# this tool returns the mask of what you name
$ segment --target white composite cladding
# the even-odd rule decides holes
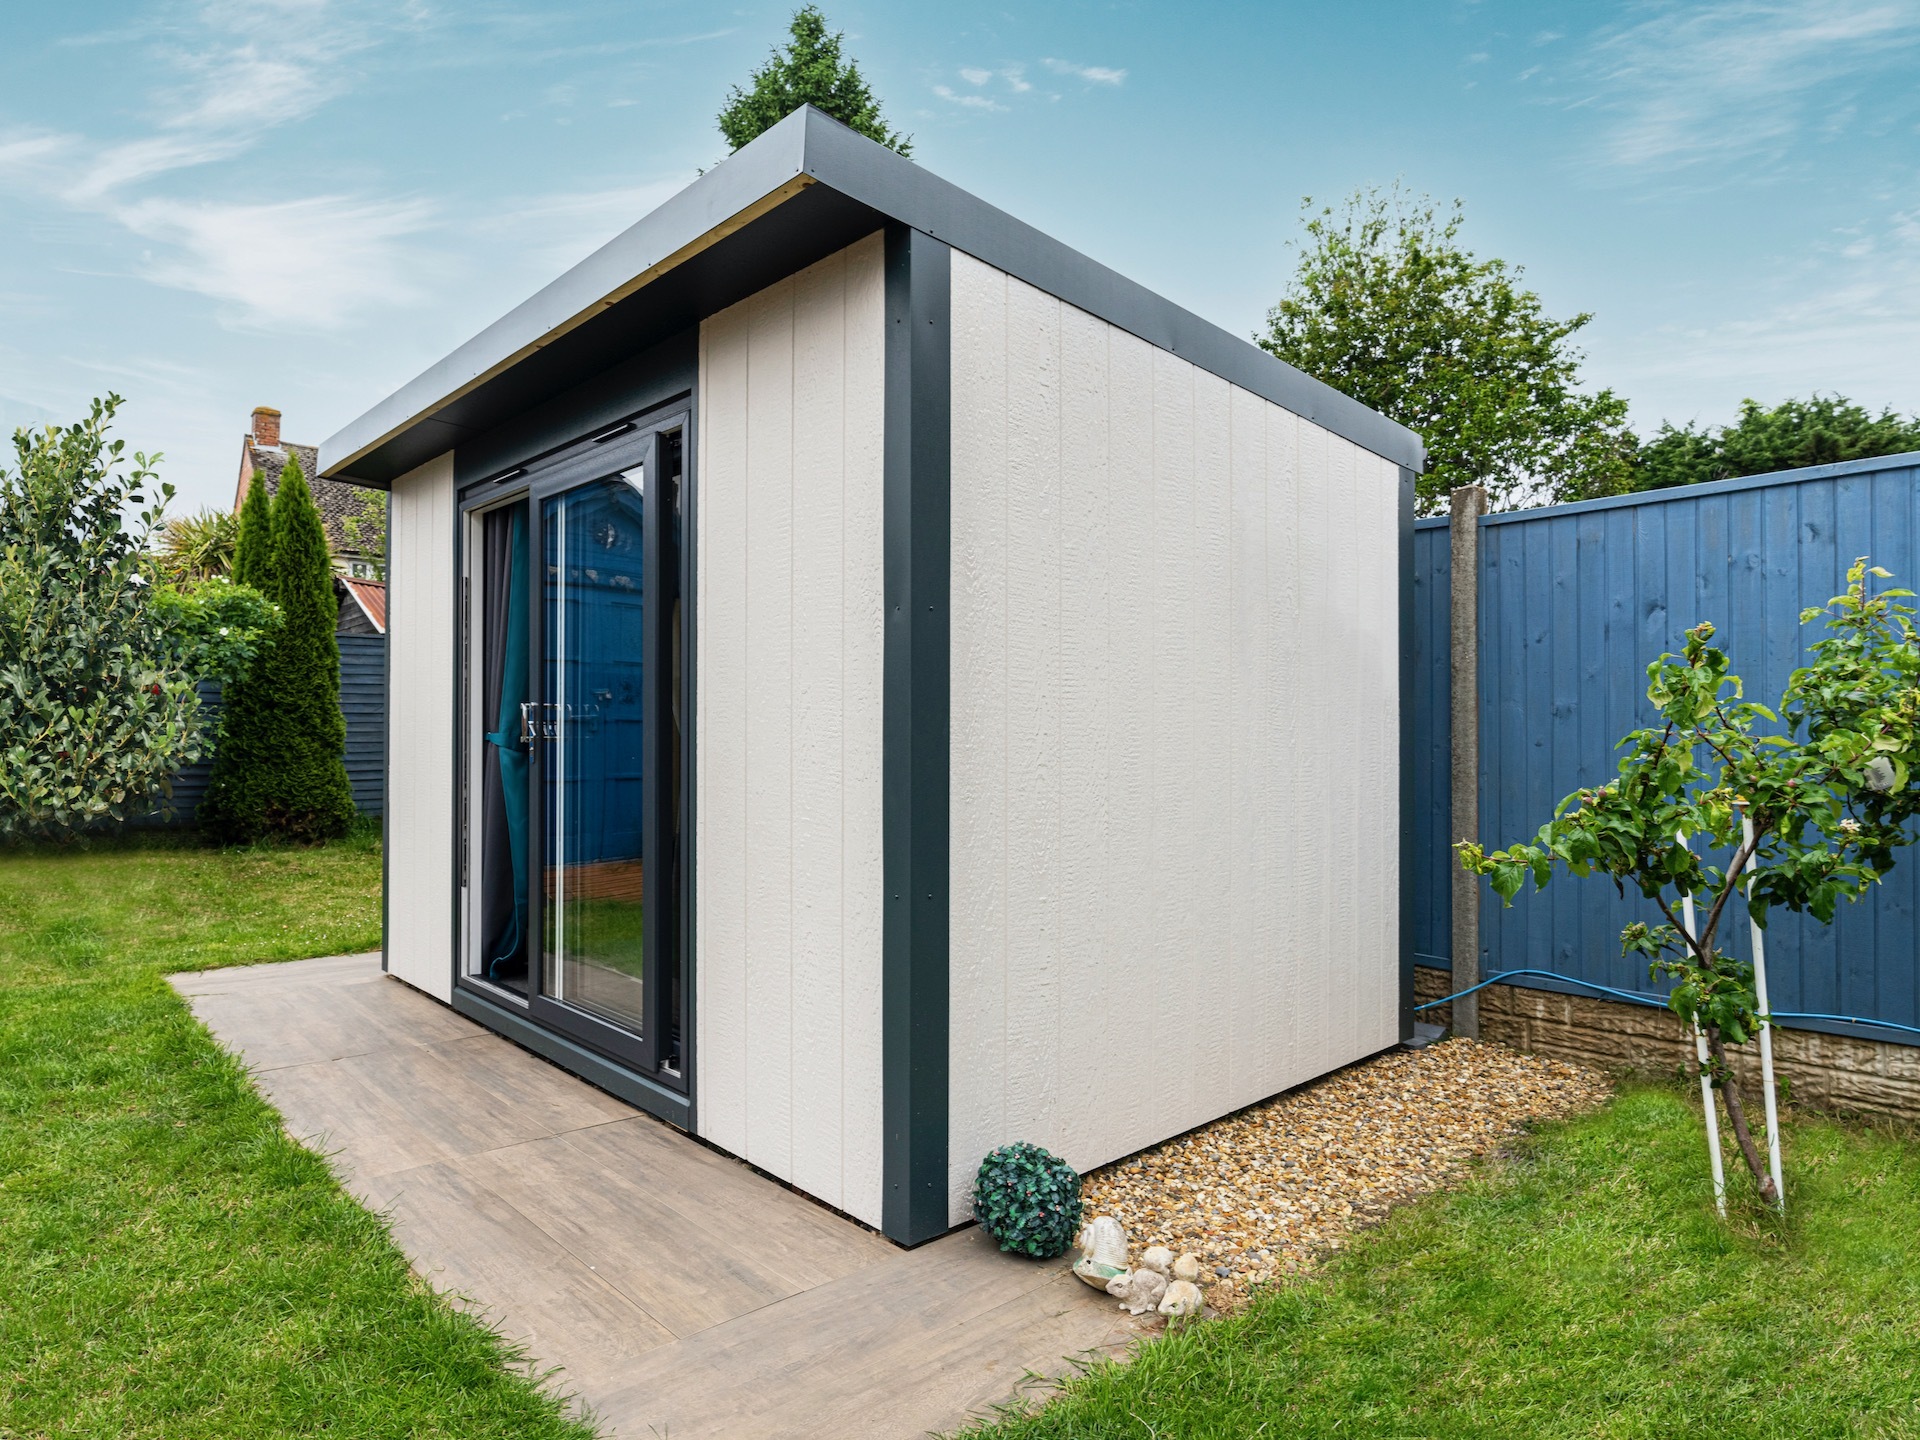
[[[696,1043],[697,1130],[716,1144],[872,1225],[881,1224],[881,1060],[884,280],[882,238],[878,233],[705,320],[700,332],[697,482]]]
[[[395,479],[390,495],[388,762],[385,834],[387,901],[386,955],[389,972],[445,1002],[451,1001],[453,981],[454,791],[455,636],[457,584],[454,565],[456,497],[453,455],[450,451]]]
[[[988,1149],[1016,1139],[1042,1144],[1085,1171],[1394,1044],[1398,1037],[1398,470],[1396,465],[1007,274],[955,251],[952,271],[950,1219],[967,1219],[971,1175]]]

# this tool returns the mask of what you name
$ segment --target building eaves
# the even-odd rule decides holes
[[[918,229],[1277,404],[1399,465],[1422,469],[1425,449],[1416,433],[979,199],[809,107],[804,106],[711,170],[620,235],[328,439],[321,447],[322,475],[369,479],[377,466],[355,476],[355,468],[397,439],[423,426],[443,432],[432,445],[408,447],[429,454],[451,447],[461,432],[435,417],[455,401],[660,279],[693,255],[753,222],[813,185],[825,186],[887,218]]]

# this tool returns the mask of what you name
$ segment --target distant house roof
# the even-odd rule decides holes
[[[328,544],[334,555],[340,558],[358,557],[361,551],[349,541],[343,522],[349,516],[359,516],[366,487],[319,477],[318,446],[280,441],[278,412],[262,406],[254,411],[252,432],[243,435],[243,449],[236,484],[233,507],[236,512],[243,506],[253,471],[260,470],[270,497],[277,497],[280,478],[289,459],[295,459],[307,479],[322,519]]]
[[[376,633],[384,634],[386,630],[386,587],[384,582],[348,576],[335,576],[336,580],[346,595],[359,609]]]

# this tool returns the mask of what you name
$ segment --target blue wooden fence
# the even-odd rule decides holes
[[[1681,649],[1686,628],[1710,619],[1751,697],[1773,704],[1819,627],[1798,624],[1803,607],[1822,605],[1842,588],[1847,565],[1862,554],[1895,573],[1895,583],[1920,588],[1920,454],[1907,454],[1482,518],[1480,536],[1480,839],[1491,847],[1530,837],[1565,793],[1612,778],[1618,737],[1656,718],[1644,694],[1646,666],[1661,653]],[[1767,932],[1771,1001],[1778,1011],[1839,1014],[1920,1027],[1920,851],[1908,851],[1869,899],[1843,909],[1830,928],[1782,912]],[[1414,951],[1420,964],[1450,964],[1448,531],[1441,519],[1415,528],[1415,719],[1417,735]],[[1562,880],[1503,909],[1483,888],[1481,974],[1533,967],[1659,998],[1642,962],[1620,956],[1618,933],[1632,919],[1655,919],[1637,897],[1620,898],[1605,879]],[[1915,1035],[1810,1021],[1790,1024],[1914,1043]],[[1745,927],[1735,925],[1735,950],[1745,952]]]
[[[363,814],[379,816],[384,808],[386,680],[386,637],[379,635],[340,635],[341,679],[341,706],[347,729],[345,759],[356,808]],[[168,822],[151,815],[132,821],[135,826],[166,824],[178,826],[192,825],[211,772],[211,755],[175,775],[173,790],[173,814]],[[219,686],[204,682],[199,688],[203,703],[218,709]]]

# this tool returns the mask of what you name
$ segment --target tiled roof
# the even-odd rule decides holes
[[[321,515],[329,545],[336,555],[345,556],[359,553],[349,542],[342,522],[348,516],[356,516],[360,513],[363,496],[379,492],[344,482],[316,477],[318,466],[317,446],[292,444],[269,447],[259,445],[249,439],[247,445],[252,467],[261,471],[270,496],[277,496],[279,477],[290,455],[296,458],[308,482]],[[244,500],[245,484],[243,480],[238,499]]]

